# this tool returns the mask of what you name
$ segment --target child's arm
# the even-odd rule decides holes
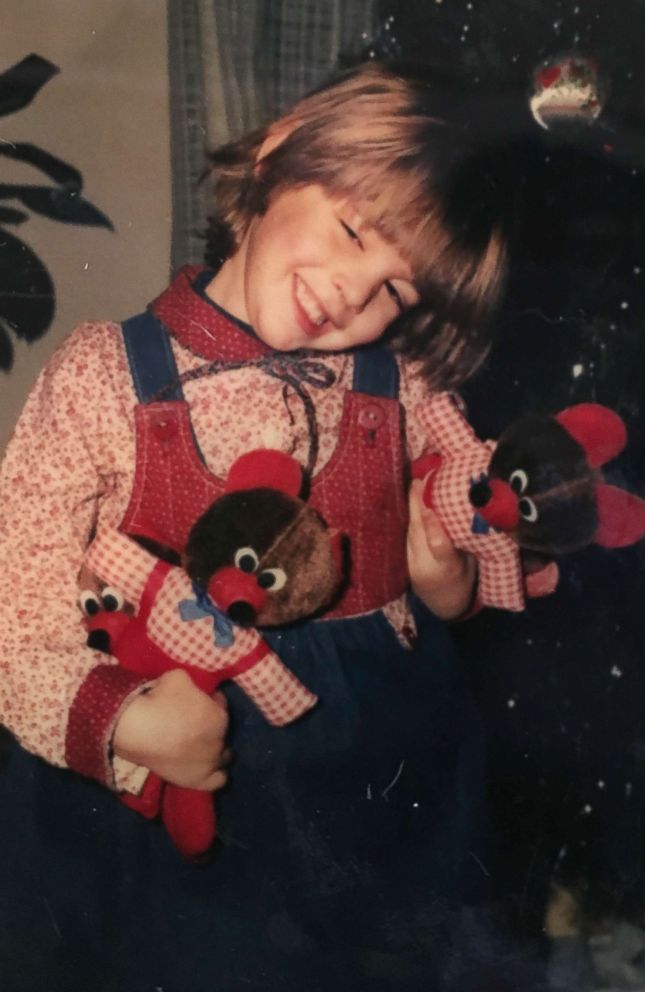
[[[26,403],[0,471],[0,559],[4,565],[0,571],[0,720],[15,734],[24,747],[56,765],[73,767],[102,781],[111,782],[108,741],[115,717],[144,684],[143,679],[104,663],[106,657],[88,649],[78,602],[77,574],[106,484],[92,457],[82,424],[94,414],[97,434],[100,430],[102,395],[107,377],[101,362],[100,345],[94,345],[89,334],[80,329],[68,339],[44,370]]]
[[[455,549],[435,512],[424,506],[421,497],[423,486],[421,481],[412,482],[409,498],[409,524],[407,540],[408,566],[412,587],[421,600],[438,616],[444,619],[454,619],[463,615],[471,606],[475,593],[477,571],[474,559]],[[408,459],[413,462],[429,449],[436,452],[440,446],[440,438],[434,436],[432,420],[419,415],[431,402],[442,408],[447,403],[449,412],[452,402],[446,393],[430,395],[416,364],[402,362],[401,367],[401,400],[406,410],[406,434]],[[470,430],[469,426],[458,432],[459,441],[467,442]]]
[[[413,590],[431,611],[444,620],[454,619],[465,613],[470,606],[474,595],[477,570],[474,558],[455,548],[434,511],[424,506],[422,500],[423,482],[415,479],[410,488],[410,517],[407,544],[408,567]]]
[[[109,461],[113,453],[132,446],[131,428],[125,413],[135,400],[129,391],[117,329],[87,326],[74,333],[51,361],[28,399],[0,472],[0,719],[26,748],[56,765],[67,766],[110,785],[115,785],[109,750],[114,729],[146,686],[146,679],[118,667],[85,646],[86,634],[78,604],[77,577],[89,536],[120,466]],[[214,703],[205,722],[211,729],[211,761],[214,766],[221,758],[220,711]],[[183,727],[184,740],[196,739],[190,718],[175,712],[173,727]],[[132,725],[141,706],[128,715]],[[113,383],[127,382],[121,394]]]

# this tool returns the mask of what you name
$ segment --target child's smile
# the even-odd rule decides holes
[[[296,317],[305,334],[312,339],[324,332],[324,326],[329,319],[316,297],[299,275],[294,274],[294,290]]]
[[[319,186],[309,185],[275,194],[265,213],[253,219],[238,251],[225,263],[207,289],[208,295],[232,315],[251,324],[259,338],[276,350],[310,349],[339,350],[376,340],[401,311],[418,303],[410,265],[400,252],[362,219],[353,206],[328,194]]]

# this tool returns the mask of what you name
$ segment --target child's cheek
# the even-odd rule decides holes
[[[312,229],[307,229],[304,223],[299,223],[296,229],[291,229],[286,244],[288,255],[294,265],[304,265],[312,267],[322,262],[326,256],[324,241]]]

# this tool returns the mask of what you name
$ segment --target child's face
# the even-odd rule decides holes
[[[400,313],[419,302],[410,267],[401,254],[361,218],[358,206],[329,196],[321,187],[311,185],[276,194],[263,215],[254,218],[237,253],[227,261],[206,291],[226,311],[252,325],[258,337],[273,349],[285,351],[302,348],[337,350],[376,340]]]

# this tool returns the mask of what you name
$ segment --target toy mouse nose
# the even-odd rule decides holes
[[[107,630],[99,628],[91,631],[87,638],[87,646],[91,648],[105,653],[109,653],[110,645],[110,636]]]
[[[492,479],[488,481],[479,480],[471,486],[470,494],[471,502],[490,526],[503,531],[513,531],[518,524],[519,520],[519,512],[517,495],[507,483],[499,479]],[[481,502],[474,501],[479,498]]]
[[[237,600],[228,606],[227,613],[231,621],[243,627],[253,626],[256,620],[256,612],[253,606],[249,603],[243,600]]]
[[[267,592],[259,586],[255,573],[246,573],[233,566],[225,566],[216,572],[208,582],[208,593],[215,604],[230,617],[231,621],[244,625],[254,623],[267,598]]]
[[[471,485],[469,493],[470,502],[476,509],[480,509],[487,505],[493,495],[488,481],[479,480]]]

